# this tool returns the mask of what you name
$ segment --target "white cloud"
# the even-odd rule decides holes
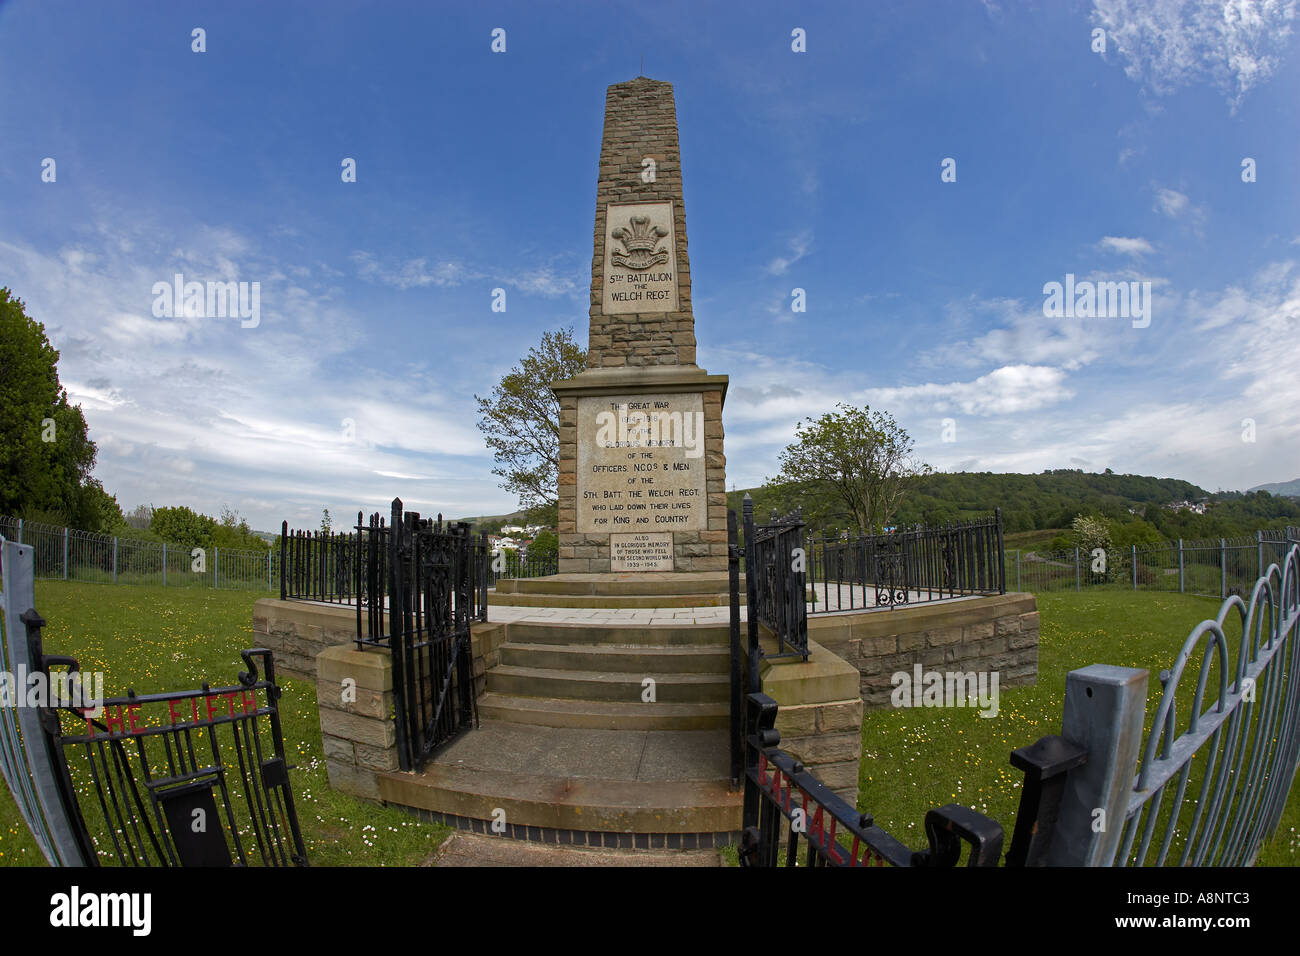
[[[1098,247],[1102,250],[1130,256],[1141,256],[1154,252],[1154,248],[1148,240],[1138,237],[1131,238],[1106,236],[1098,242]]]
[[[1106,30],[1108,40],[1126,61],[1125,74],[1156,95],[1166,95],[1191,84],[1208,82],[1226,95],[1234,113],[1248,92],[1267,81],[1276,71],[1291,34],[1296,12],[1296,0],[1094,0],[1092,21]]]

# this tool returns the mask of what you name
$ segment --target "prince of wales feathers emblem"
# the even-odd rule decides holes
[[[668,251],[655,251],[660,239],[668,235],[668,231],[660,226],[651,226],[649,216],[631,216],[630,221],[630,228],[619,227],[610,234],[623,243],[624,250],[622,254],[615,252],[612,256],[613,264],[638,271],[666,263],[669,257]]]

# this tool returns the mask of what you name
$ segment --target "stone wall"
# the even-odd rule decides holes
[[[587,363],[590,368],[634,366],[696,364],[696,355],[689,261],[687,248],[681,165],[673,90],[669,83],[642,77],[608,87],[599,167],[594,235],[589,337]],[[622,204],[667,201],[674,203],[674,238],[677,266],[678,312],[608,315],[603,314],[603,268],[607,241],[606,204]],[[651,157],[656,163],[654,182],[642,181],[643,161]]]
[[[855,667],[860,672],[860,696],[867,708],[890,707],[891,676],[898,671],[911,673],[917,663],[926,671],[998,672],[999,689],[1037,683],[1039,618],[1033,594],[1016,593],[855,613],[816,615],[809,618],[809,636]]]

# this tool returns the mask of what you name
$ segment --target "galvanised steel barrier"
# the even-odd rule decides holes
[[[271,590],[279,572],[273,550],[257,551],[244,549],[198,548],[121,536],[106,535],[7,517],[0,517],[0,536],[33,547],[35,578],[103,583]]]
[[[744,802],[739,857],[742,867],[773,867],[781,864],[782,855],[786,866],[840,866],[950,867],[959,864],[964,844],[970,846],[966,865],[986,867],[998,865],[1004,835],[1000,824],[968,807],[952,804],[928,811],[924,820],[929,847],[915,852],[875,824],[871,815],[862,813],[838,796],[799,763],[779,749],[780,735],[774,726],[779,706],[769,696],[752,692],[747,698],[749,732],[746,741]],[[799,862],[801,846],[805,861]]]
[[[1016,752],[1013,762],[1027,771],[1026,793],[1033,778],[1046,797],[1032,836],[1030,822],[1018,821],[1017,836],[1026,831],[1022,854],[1045,865],[1130,866],[1249,866],[1277,827],[1300,760],[1300,542],[1298,535],[1279,563],[1271,563],[1251,589],[1248,601],[1237,595],[1227,597],[1216,616],[1193,628],[1171,669],[1160,672],[1161,696],[1148,733],[1143,737],[1148,672],[1097,664],[1068,674],[1062,734]]]
[[[1158,546],[1115,548],[1090,552],[1076,548],[1064,551],[1007,551],[1004,571],[1008,587],[1017,591],[1044,592],[1098,588],[1164,591],[1222,598],[1235,594],[1245,596],[1270,564],[1283,560],[1289,540],[1300,539],[1300,529],[1280,530],[1260,530],[1254,536],[1174,541]]]
[[[991,517],[939,526],[902,529],[887,534],[822,534],[807,541],[808,586],[810,590],[811,614],[878,607],[892,607],[948,599],[965,595],[1006,593],[1000,508]]]

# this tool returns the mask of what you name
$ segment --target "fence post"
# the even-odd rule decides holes
[[[218,571],[219,565],[219,548],[214,546],[214,572],[213,570],[214,578],[214,582],[213,586],[215,590],[219,585]]]
[[[267,572],[268,592],[272,592],[272,550],[268,547],[267,556]]]
[[[1220,538],[1220,557],[1221,579],[1221,600],[1227,598],[1226,571],[1226,539]]]
[[[68,551],[69,529],[65,526],[63,540],[63,580],[68,580]]]
[[[1087,762],[1069,772],[1046,859],[1047,866],[1110,866],[1118,850],[1140,750],[1147,690],[1148,671],[1107,665],[1093,665],[1068,673],[1061,737],[1087,748]]]
[[[1264,576],[1264,555],[1263,534],[1262,530],[1257,530],[1257,562],[1258,566],[1257,579]]]
[[[1081,590],[1080,570],[1080,550],[1078,545],[1076,545],[1075,550],[1076,585],[1076,590],[1077,592]]]
[[[18,521],[17,540],[19,544],[23,544],[23,519],[19,517]]]
[[[1132,565],[1132,574],[1133,588],[1136,592],[1138,585],[1137,563],[1136,548],[1135,543],[1132,547],[1131,563]]]
[[[1016,589],[1018,592],[1022,590],[1021,583],[1021,555],[1019,549],[1016,552],[1016,577],[1017,585]]]
[[[1183,538],[1178,539],[1178,569],[1179,593],[1184,593],[1184,557]]]
[[[116,584],[118,575],[118,538],[114,535],[113,544],[113,583]]]
[[[167,546],[165,541],[162,546],[162,586],[166,588],[167,580]]]

